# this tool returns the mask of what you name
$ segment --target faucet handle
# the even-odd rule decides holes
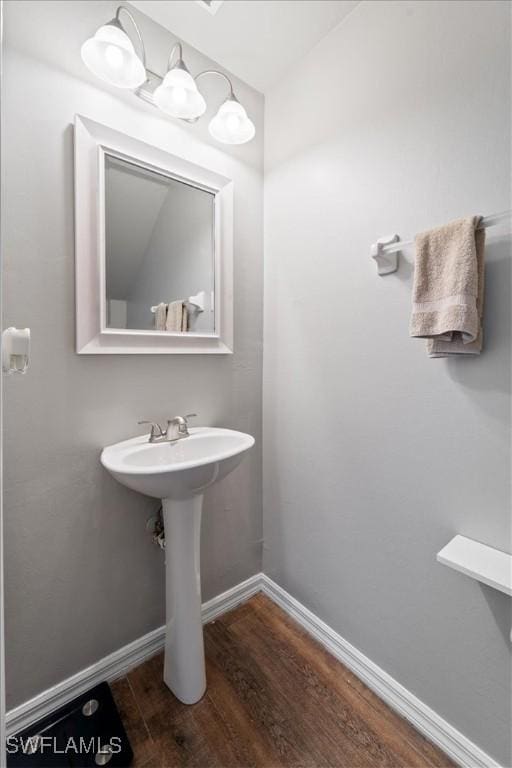
[[[195,413],[188,413],[190,414],[186,414],[183,418],[183,426],[180,425],[180,430],[183,434],[188,435],[188,421],[189,419],[197,416],[197,414]]]
[[[180,434],[184,435],[188,438],[188,420],[194,418],[194,416],[197,416],[197,413],[187,413],[187,415],[183,417],[183,424],[180,424],[179,431],[180,429]]]
[[[150,424],[151,426],[150,441],[160,437],[164,436],[164,432],[159,424],[155,422],[146,420],[142,420],[137,422],[139,425],[146,424]]]

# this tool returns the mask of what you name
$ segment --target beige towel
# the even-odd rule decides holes
[[[413,304],[410,325],[410,336],[428,339],[427,349],[430,357],[442,357],[461,354],[480,354],[482,346],[482,322],[484,287],[484,258],[485,230],[477,228],[482,217],[474,216],[457,220],[446,225],[415,236],[416,257],[413,287]]]
[[[167,304],[162,302],[157,305],[155,312],[155,329],[161,331],[166,331]]]
[[[176,301],[169,303],[167,311],[166,330],[174,332],[186,332],[188,329],[188,314],[187,309],[183,301]]]

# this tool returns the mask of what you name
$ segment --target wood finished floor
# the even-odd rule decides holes
[[[197,705],[187,706],[177,701],[162,682],[163,654],[154,657],[112,684],[112,690],[134,751],[134,768],[170,768],[185,766],[231,768],[286,766],[296,768],[443,768],[454,765],[448,758],[391,710],[344,666],[330,655],[269,599],[260,594],[205,627],[205,642],[208,688],[205,696]]]

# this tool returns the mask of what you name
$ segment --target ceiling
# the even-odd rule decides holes
[[[214,14],[193,0],[131,0],[131,4],[188,44],[194,47],[261,92],[267,91],[305,54],[358,4],[359,0],[225,0]]]

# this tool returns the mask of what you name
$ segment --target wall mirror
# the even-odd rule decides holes
[[[77,352],[86,354],[109,353],[227,353],[232,352],[232,229],[233,185],[230,180],[180,157],[77,115],[75,122],[75,187],[77,340]]]

